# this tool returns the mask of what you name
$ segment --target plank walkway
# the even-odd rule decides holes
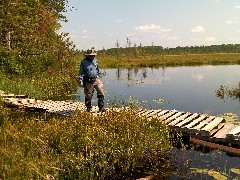
[[[158,110],[138,109],[136,111],[137,115],[148,118],[150,121],[152,118],[156,118],[163,123],[164,123],[169,127],[174,129],[180,132],[189,134],[191,137],[209,141],[212,142],[216,142],[229,143],[233,144],[240,145],[240,126],[232,124],[226,124],[224,117],[208,116],[203,114],[187,112],[180,111],[174,110]],[[57,101],[47,100],[46,101],[26,98],[20,94],[18,98],[13,95],[9,96],[5,95],[2,99],[6,105],[33,111],[44,111],[61,115],[69,116],[79,111],[85,111],[85,107],[84,103],[80,102]],[[94,106],[92,111],[93,115],[98,113],[98,108]],[[105,110],[110,111],[109,107]]]

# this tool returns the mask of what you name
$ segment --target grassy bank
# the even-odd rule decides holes
[[[210,65],[231,64],[240,64],[240,54],[238,53],[220,53],[218,54],[195,54],[173,55],[166,55],[150,56],[132,57],[128,57],[124,56],[114,57],[104,56],[100,54],[98,57],[101,67],[112,67],[116,68],[121,67],[127,68],[134,67],[149,67],[170,66],[185,66],[206,65]]]
[[[122,112],[110,112],[105,116],[100,116],[94,117],[87,113],[80,112],[71,118],[56,117],[44,114],[14,112],[12,113],[0,106],[0,171],[0,179],[78,179],[104,179],[108,178],[113,179],[136,176],[136,172],[141,171],[141,174],[149,168],[158,170],[167,176],[167,173],[169,168],[168,163],[167,154],[171,146],[169,137],[169,133],[166,127],[156,120],[148,121],[144,118],[140,118],[132,111],[123,110]]]
[[[40,74],[29,76],[20,75],[16,75],[12,76],[13,75],[5,74],[0,72],[0,85],[1,89],[0,90],[4,91],[6,93],[21,94],[28,95],[32,98],[43,99],[62,99],[72,93],[76,86],[77,85],[74,79],[71,78],[67,73],[52,71],[48,71]]]

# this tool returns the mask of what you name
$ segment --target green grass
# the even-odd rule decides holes
[[[217,54],[196,54],[174,55],[168,55],[148,56],[144,56],[132,58],[133,57],[127,58],[129,57],[121,57],[117,58],[112,56],[107,56],[101,57],[101,55],[98,56],[99,63],[101,67],[108,67],[117,68],[122,67],[126,68],[135,67],[143,67],[176,66],[187,66],[206,65],[210,65],[231,64],[240,64],[240,54],[238,53],[219,53]]]
[[[172,146],[170,133],[166,127],[155,119],[151,121],[137,116],[134,111],[110,112],[105,116],[100,116],[94,117],[87,113],[82,112],[78,112],[74,117],[68,118],[41,113],[25,113],[18,111],[12,111],[0,104],[0,179],[99,179],[110,178],[114,179],[119,178],[135,177],[138,171],[143,173],[149,169],[155,170],[162,175],[159,177],[169,177],[170,173],[174,173],[169,165],[170,150]],[[65,73],[51,70],[34,76],[11,76],[0,73],[0,89],[8,93],[21,94],[28,94],[31,98],[48,99],[59,99],[72,93],[77,84]],[[215,64],[240,64],[240,54],[208,54],[206,55],[171,55],[140,57],[135,59],[123,57],[120,60],[113,57],[98,58],[100,67],[125,67],[177,66]],[[179,162],[184,165],[187,162]],[[201,173],[206,173],[205,169]]]
[[[68,74],[64,73],[56,72],[52,72],[48,71],[37,75],[29,76],[13,76],[4,74],[0,72],[0,79],[1,77],[0,84],[1,90],[7,93],[30,95],[28,96],[32,98],[43,99],[61,99],[65,96],[71,94],[76,87],[77,84],[76,84],[75,80],[71,79]]]
[[[141,170],[141,172],[149,168],[154,169],[161,169],[162,173],[167,173],[168,165],[167,153],[171,147],[169,139],[170,137],[169,132],[165,126],[156,120],[148,121],[144,118],[140,118],[131,110],[124,110],[121,112],[110,111],[106,116],[98,116],[94,117],[90,114],[82,112],[78,112],[74,117],[68,118],[46,115],[46,114],[11,112],[1,105],[0,120],[0,179],[46,179],[52,177],[56,179],[97,179],[127,177],[132,177],[137,170]]]

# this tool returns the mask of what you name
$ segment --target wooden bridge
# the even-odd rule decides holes
[[[179,132],[187,134],[194,138],[211,142],[225,143],[230,144],[240,145],[240,126],[233,124],[226,124],[223,117],[210,116],[202,114],[196,113],[186,112],[175,110],[156,110],[140,109],[136,110],[137,115],[148,118],[150,120],[153,118],[157,118],[160,122],[164,123],[168,126]],[[84,103],[80,102],[56,101],[48,100],[44,101],[42,100],[30,99],[23,96],[5,95],[2,99],[6,105],[33,111],[44,111],[61,115],[68,116],[72,115],[78,111],[85,111],[85,107]],[[92,112],[94,114],[98,114],[98,108],[94,106]],[[106,114],[109,110],[113,110],[111,108],[107,108]],[[119,108],[114,110],[120,110]]]

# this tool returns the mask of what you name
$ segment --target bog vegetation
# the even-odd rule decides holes
[[[133,111],[111,112],[105,117],[94,117],[79,111],[74,117],[66,118],[44,114],[31,114],[19,112],[12,112],[0,103],[0,179],[49,179],[53,178],[66,179],[90,179],[94,177],[102,178],[113,177],[133,176],[137,170],[142,170],[150,167],[160,169],[163,174],[167,175],[170,169],[167,153],[171,147],[170,134],[166,127],[154,120],[150,121],[136,117]],[[60,23],[68,20],[62,13],[71,9],[67,4],[67,0],[1,0],[0,6],[0,89],[8,93],[27,94],[32,98],[45,99],[60,99],[72,93],[76,87],[75,81],[71,77],[77,75],[78,65],[85,52],[78,50],[68,37],[68,33],[59,33]],[[165,48],[158,46],[146,46],[134,44],[126,37],[126,45],[121,46],[117,41],[115,48],[99,50],[98,55],[101,67],[114,67],[118,68],[167,66],[218,64],[240,64],[240,44],[226,45]],[[239,87],[231,91],[226,91],[239,98]]]

